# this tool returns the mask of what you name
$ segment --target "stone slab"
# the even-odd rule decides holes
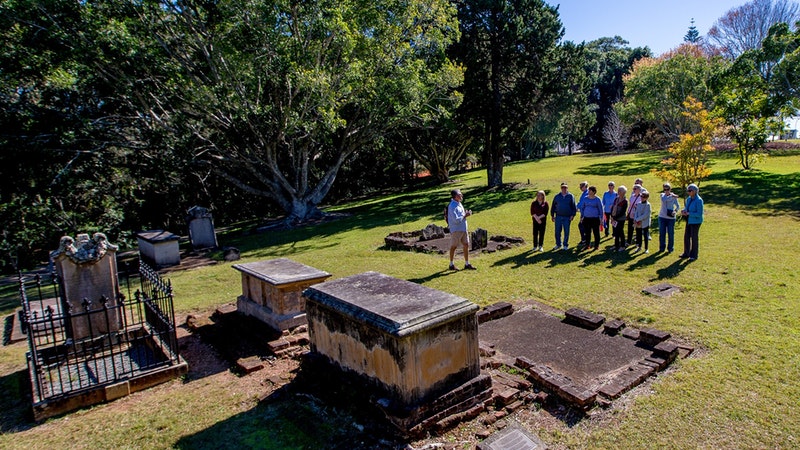
[[[680,287],[673,285],[669,283],[659,283],[659,284],[645,288],[644,287],[643,292],[652,295],[660,297],[668,297],[675,293],[681,292]]]
[[[537,310],[521,310],[507,317],[482,324],[479,328],[479,340],[492,342],[498,352],[508,355],[523,356],[536,363],[544,365],[569,378],[574,384],[582,386],[591,386],[604,376],[641,360],[650,355],[651,351],[636,346],[634,341],[617,337],[612,337],[564,323],[557,318]]]
[[[453,318],[474,314],[479,308],[476,304],[455,295],[375,272],[368,272],[314,285],[304,291],[304,296],[328,307],[364,321],[374,327],[394,336],[402,337],[445,322]]]
[[[519,425],[512,424],[491,436],[476,446],[476,450],[542,450],[548,448],[542,440]]]
[[[565,321],[590,330],[594,330],[600,327],[605,320],[604,316],[596,314],[577,308],[571,308],[565,312]]]
[[[274,259],[242,264],[236,264],[231,267],[256,278],[267,282],[273,285],[280,285],[330,277],[329,273],[294,261],[287,258]]]

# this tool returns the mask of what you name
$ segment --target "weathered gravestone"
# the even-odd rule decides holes
[[[96,232],[90,240],[89,234],[79,234],[76,239],[66,236],[61,238],[59,248],[50,254],[59,277],[64,301],[63,310],[72,313],[70,322],[67,326],[71,338],[77,340],[119,330],[122,325],[118,308],[105,309],[104,305],[114,306],[118,300],[119,286],[117,276],[116,254],[117,246],[110,244],[104,234]]]
[[[196,250],[210,248],[217,248],[218,246],[212,215],[206,207],[194,206],[187,211],[187,220],[190,240],[192,248]]]

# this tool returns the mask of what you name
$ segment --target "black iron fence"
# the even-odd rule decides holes
[[[138,273],[117,275],[121,285],[115,298],[83,298],[78,305],[68,302],[57,274],[26,276],[20,275],[19,282],[23,313],[23,331],[27,333],[29,344],[28,361],[34,393],[34,403],[135,377],[156,369],[179,363],[179,357],[174,318],[172,286],[141,261]],[[139,287],[132,293],[133,287],[138,281]]]

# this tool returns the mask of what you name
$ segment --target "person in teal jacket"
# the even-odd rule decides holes
[[[703,200],[699,195],[699,190],[697,184],[690,184],[687,188],[687,192],[688,196],[685,202],[685,206],[681,213],[682,217],[686,220],[686,224],[684,236],[684,250],[680,257],[687,258],[691,261],[698,259],[699,241],[699,230],[704,220],[704,204]]]

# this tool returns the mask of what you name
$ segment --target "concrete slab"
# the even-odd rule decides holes
[[[543,450],[548,447],[540,439],[517,424],[513,424],[508,427],[494,434],[476,446],[477,450]]]
[[[564,323],[556,317],[534,310],[521,310],[507,317],[482,324],[479,328],[479,341],[492,343],[498,352],[517,357],[524,357],[532,361],[549,367],[555,372],[570,379],[575,385],[590,390],[595,390],[619,372],[651,355],[651,351],[637,346],[635,341],[618,337],[613,337]]]

